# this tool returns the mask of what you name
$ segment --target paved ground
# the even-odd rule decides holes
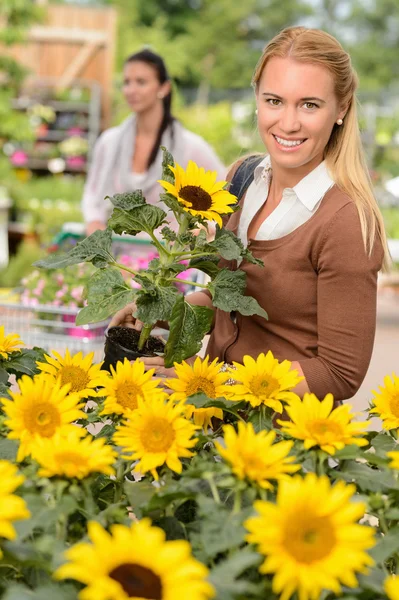
[[[378,299],[377,320],[377,326],[375,342],[373,354],[370,366],[365,379],[360,389],[351,402],[356,410],[362,410],[368,406],[369,399],[372,397],[371,390],[378,389],[378,385],[383,385],[384,376],[394,372],[399,377],[399,293],[394,293],[387,289],[380,291]]]

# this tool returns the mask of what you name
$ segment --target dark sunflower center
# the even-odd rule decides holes
[[[122,587],[125,593],[130,597],[137,597],[152,600],[163,600],[161,579],[151,570],[136,564],[121,564],[109,573],[109,577],[118,582]]]
[[[212,199],[209,193],[202,188],[198,186],[183,186],[179,192],[179,196],[185,201],[191,204],[191,209],[199,211],[205,211],[210,209],[212,205]]]

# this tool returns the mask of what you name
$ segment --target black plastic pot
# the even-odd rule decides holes
[[[121,327],[111,327],[105,334],[104,357],[103,369],[110,371],[110,366],[115,367],[118,361],[123,362],[126,357],[130,362],[145,356],[149,357],[157,355],[156,352],[162,353],[164,346],[163,342],[157,338],[151,337],[142,351],[138,350],[137,345],[140,333],[131,328]],[[119,342],[118,338],[124,340],[123,344]]]

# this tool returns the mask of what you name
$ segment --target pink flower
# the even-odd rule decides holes
[[[83,286],[79,286],[77,287],[72,289],[71,292],[71,297],[75,299],[76,300],[80,300],[82,296],[83,292]]]
[[[20,150],[16,150],[11,156],[11,161],[13,165],[20,166],[25,165],[28,159],[28,155],[24,151]]]

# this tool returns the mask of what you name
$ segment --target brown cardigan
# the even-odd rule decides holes
[[[217,308],[214,324],[207,351],[212,359],[217,357],[226,362],[242,362],[243,355],[255,356],[270,349],[279,360],[299,361],[311,392],[322,398],[330,391],[337,400],[348,399],[358,390],[366,374],[371,357],[375,334],[377,275],[382,263],[383,251],[380,243],[376,242],[370,259],[365,252],[358,213],[354,202],[335,185],[325,195],[318,209],[310,219],[289,234],[274,240],[249,240],[249,248],[254,256],[263,260],[264,268],[243,261],[239,267],[247,273],[247,294],[254,297],[269,315],[269,321],[257,316],[231,315]],[[226,227],[236,233],[241,210],[230,217]],[[237,262],[222,260],[220,265],[235,270]]]

